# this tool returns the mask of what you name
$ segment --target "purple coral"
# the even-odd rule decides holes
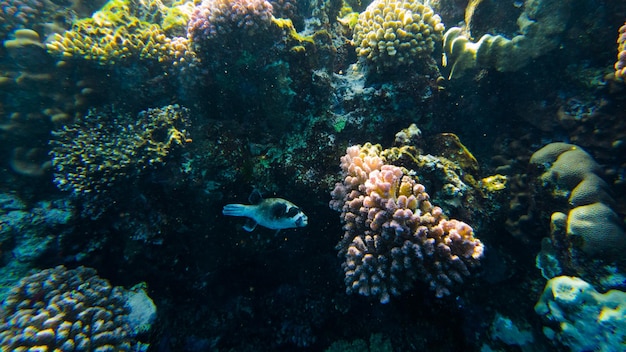
[[[470,276],[469,268],[478,265],[484,249],[482,243],[473,236],[473,229],[465,223],[457,220],[446,220],[441,209],[432,205],[423,185],[416,182],[399,167],[387,164],[378,156],[379,150],[376,146],[367,145],[362,148],[358,146],[349,147],[345,156],[340,159],[345,181],[336,185],[332,194],[331,208],[341,212],[344,235],[337,247],[340,255],[344,257],[343,269],[348,293],[357,292],[362,295],[377,297],[381,303],[387,303],[392,295],[396,296],[411,288],[417,279],[426,282],[439,298],[448,295],[454,283],[462,283],[463,277]]]
[[[123,288],[110,286],[108,282],[97,276],[94,269],[82,267],[68,271],[63,265],[52,269],[47,269],[23,279],[12,290],[3,305],[4,316],[0,323],[0,344],[4,350],[21,351],[144,351],[148,346],[135,341],[133,333],[137,328],[132,326],[128,317],[131,311],[127,304],[128,296]]]
[[[626,23],[620,27],[617,41],[618,45],[618,59],[615,64],[615,68],[616,72],[615,71],[616,78],[626,80]]]
[[[205,0],[195,7],[188,24],[188,37],[198,51],[202,52],[223,46],[232,46],[236,42],[251,38],[268,30],[272,23],[272,6],[268,1],[262,0]],[[242,45],[245,43],[240,41],[237,45]]]

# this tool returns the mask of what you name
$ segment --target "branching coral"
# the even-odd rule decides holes
[[[193,45],[194,50],[203,56],[214,50],[225,50],[238,47],[247,48],[252,47],[267,34],[272,25],[272,5],[266,0],[205,0],[199,5],[195,7],[188,25],[188,36]]]
[[[470,275],[469,269],[479,264],[484,249],[482,243],[474,237],[473,229],[464,222],[446,219],[441,208],[432,205],[423,185],[419,184],[404,170],[399,167],[385,163],[380,146],[367,145],[349,147],[345,156],[341,159],[344,181],[337,184],[332,193],[331,208],[340,211],[345,232],[341,241],[338,245],[339,253],[345,260],[343,266],[348,293],[357,292],[362,295],[376,297],[383,303],[387,303],[392,295],[396,296],[411,288],[416,280],[425,281],[438,297],[450,294],[450,289],[456,284],[463,282],[463,278]]]
[[[354,30],[354,43],[357,48],[357,55],[363,58],[367,64],[371,65],[378,71],[389,71],[401,66],[408,66],[421,61],[432,54],[436,46],[441,40],[444,27],[439,16],[434,14],[433,9],[419,1],[393,0],[374,0],[360,16]]]
[[[105,191],[117,182],[135,175],[148,166],[161,163],[175,146],[189,142],[186,130],[189,123],[188,110],[177,105],[171,105],[158,109],[149,109],[140,113],[134,118],[128,114],[122,113],[111,107],[106,110],[92,109],[87,116],[72,125],[66,126],[54,133],[56,138],[51,141],[53,161],[55,172],[55,182],[60,189],[82,194]]]
[[[127,305],[128,297],[126,291],[120,287],[113,287],[105,280],[98,277],[94,269],[82,267],[69,271],[61,265],[55,268],[44,270],[23,279],[10,293],[3,305],[4,314],[0,324],[0,345],[8,350],[17,351],[147,351],[147,345],[137,342],[133,331],[137,331],[129,318],[131,311]]]
[[[615,74],[616,78],[624,80],[626,79],[626,23],[620,27],[617,41],[618,45],[618,54],[617,61],[615,64],[615,70],[616,70]]]

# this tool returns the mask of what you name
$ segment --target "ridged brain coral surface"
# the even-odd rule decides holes
[[[402,66],[409,66],[424,59],[432,54],[436,45],[441,42],[444,26],[441,22],[441,18],[433,12],[432,8],[417,1],[387,0],[374,0],[360,16],[354,30],[354,42],[358,56],[364,58],[367,64],[372,65],[377,71],[385,71]]]

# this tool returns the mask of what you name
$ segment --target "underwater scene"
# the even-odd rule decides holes
[[[1,0],[0,5],[0,335],[0,350],[25,352],[116,351],[192,352],[203,351],[482,351],[626,351],[626,1],[612,0]]]

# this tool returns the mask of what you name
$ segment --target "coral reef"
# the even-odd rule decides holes
[[[4,314],[0,326],[0,344],[5,348],[16,351],[25,350],[50,351],[54,350],[133,351],[146,351],[148,346],[135,340],[138,327],[131,325],[140,321],[130,319],[132,313],[128,293],[122,287],[113,287],[105,280],[98,277],[94,269],[82,267],[69,271],[61,265],[55,268],[44,270],[23,279],[12,290],[3,305]]]
[[[572,351],[612,351],[623,350],[626,333],[626,293],[616,290],[612,290],[602,294],[598,292],[588,283],[577,277],[559,276],[548,281],[541,297],[535,307],[535,312],[543,317],[546,323],[543,329],[544,334],[554,342],[567,347]]]
[[[55,170],[55,182],[60,189],[78,194],[84,194],[104,192],[113,185],[138,173],[147,167],[162,163],[174,147],[191,141],[187,135],[189,124],[188,109],[176,105],[171,105],[161,108],[150,109],[140,112],[135,118],[112,107],[104,109],[93,109],[80,121],[54,132],[55,137],[51,142],[51,153]]]
[[[195,7],[188,24],[188,37],[195,51],[204,56],[217,49],[236,48],[240,46],[244,48],[251,48],[256,45],[255,41],[261,40],[272,26],[272,6],[267,0],[238,0],[234,1],[220,0],[204,0],[201,4]]]
[[[418,1],[392,0],[374,0],[360,16],[355,27],[353,40],[358,56],[364,59],[365,63],[379,72],[388,72],[403,66],[410,66],[417,63],[423,63],[425,58],[429,57],[441,40],[444,27],[439,16],[435,14],[431,7]]]
[[[554,245],[568,252],[573,250],[582,251],[585,255],[607,261],[619,260],[626,247],[626,234],[618,216],[611,208],[615,203],[610,193],[610,187],[600,176],[601,171],[600,167],[592,157],[578,146],[565,143],[551,143],[536,151],[530,159],[530,164],[543,173],[539,176],[540,192],[547,194],[553,204],[552,211],[557,211],[552,214],[552,240]],[[564,257],[571,258],[571,253]]]
[[[177,6],[167,7],[158,0],[143,1],[123,0],[114,0],[108,2],[102,9],[96,12],[89,18],[79,20],[72,24],[72,29],[61,34],[56,34],[47,45],[49,52],[63,60],[71,58],[95,61],[103,65],[112,65],[117,62],[128,61],[134,58],[164,62],[171,62],[185,55],[186,47],[185,39],[174,35],[182,35],[191,11],[191,3],[183,3]]]
[[[7,2],[3,2],[0,8],[0,40],[5,38],[7,34],[16,29],[33,27],[32,25],[41,21],[46,8],[46,6],[49,10],[52,5],[49,1],[43,0],[15,0]]]
[[[448,29],[444,35],[443,42],[444,57],[443,66],[450,66],[449,78],[462,76],[463,71],[476,67],[494,68],[499,71],[516,71],[525,66],[534,59],[558,47],[561,41],[561,35],[566,29],[571,14],[570,1],[550,0],[527,0],[524,5],[524,10],[517,20],[520,34],[510,39],[500,35],[485,34],[475,43],[470,40],[467,28],[455,27]]]
[[[417,279],[426,282],[439,298],[448,295],[453,285],[463,282],[463,277],[471,275],[468,269],[478,265],[484,249],[480,240],[476,239],[470,226],[458,220],[447,220],[440,208],[432,205],[423,185],[416,182],[409,173],[396,166],[386,164],[381,155],[381,147],[367,144],[362,147],[357,145],[348,148],[347,153],[341,160],[342,174],[345,178],[342,183],[338,183],[332,193],[331,209],[340,211],[345,233],[337,248],[345,260],[343,265],[348,293],[357,292],[362,295],[376,297],[383,303],[387,303],[392,295],[396,296],[411,288]]]
[[[617,61],[614,66],[615,68],[615,77],[619,79],[626,80],[626,23],[620,27],[617,41],[618,47],[618,52]]]
[[[60,243],[73,229],[74,210],[67,199],[60,199],[52,201],[40,201],[30,205],[16,194],[0,193],[0,255],[3,264],[0,268],[0,300],[1,302],[10,288],[21,277],[27,275],[34,265],[53,256]]]

